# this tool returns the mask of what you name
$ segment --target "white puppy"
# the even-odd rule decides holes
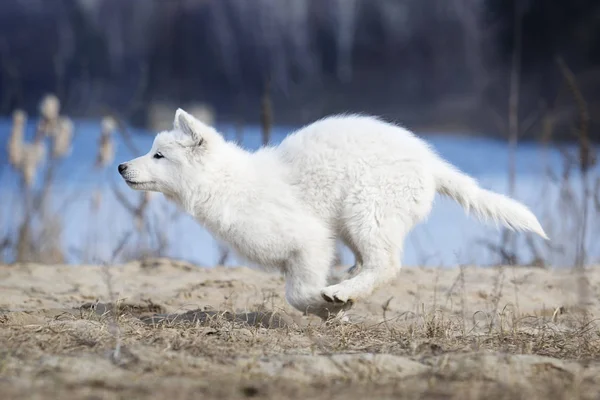
[[[406,130],[373,117],[352,115],[327,117],[290,134],[278,147],[266,147],[251,153],[224,139],[218,132],[179,108],[175,114],[174,130],[157,134],[149,153],[119,166],[119,172],[131,188],[162,193],[185,209],[216,237],[227,243],[242,256],[254,263],[281,271],[286,279],[286,299],[295,308],[327,318],[351,307],[352,302],[369,295],[378,287],[396,277],[400,269],[403,243],[408,231],[429,215],[436,192],[448,196],[483,220],[490,220],[515,230],[530,231],[548,239],[537,219],[524,205],[507,197],[480,188],[477,182],[440,158],[425,142]],[[337,238],[352,250],[356,260],[356,274],[334,285],[328,280]]]

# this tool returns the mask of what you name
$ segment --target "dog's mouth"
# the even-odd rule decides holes
[[[143,182],[128,180],[127,179],[125,180],[128,185],[132,187],[138,187],[145,186],[149,185],[153,183],[152,181]]]

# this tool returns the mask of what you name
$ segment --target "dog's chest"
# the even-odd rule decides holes
[[[237,253],[252,262],[265,267],[279,267],[286,257],[287,239],[280,231],[277,224],[268,223],[269,217],[259,212],[252,213],[247,210],[223,204],[207,211],[197,217],[199,221],[214,237],[227,244]]]
[[[195,215],[196,219],[207,229],[213,234],[220,237],[225,240],[230,236],[236,224],[236,213],[232,206],[225,204],[210,204],[209,206],[202,207],[202,209],[196,212]]]

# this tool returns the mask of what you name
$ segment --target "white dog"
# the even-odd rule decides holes
[[[370,295],[376,288],[394,278],[400,271],[403,240],[410,230],[430,213],[436,192],[450,197],[481,219],[499,223],[515,230],[530,231],[548,239],[535,216],[523,205],[507,197],[480,188],[476,181],[443,160],[423,141],[404,129],[372,117],[352,115],[327,117],[290,134],[278,147],[266,147],[251,153],[224,139],[218,132],[179,108],[175,114],[174,129],[157,135],[149,153],[119,166],[119,172],[132,189],[160,192],[181,206],[215,236],[227,243],[242,256],[264,267],[277,269],[285,275],[286,300],[296,309],[327,318],[351,307],[352,302]],[[354,276],[333,285],[328,274],[333,262],[336,238],[352,249],[356,261]]]

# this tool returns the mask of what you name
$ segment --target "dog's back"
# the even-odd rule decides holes
[[[382,201],[387,198],[392,201],[405,194],[414,197],[403,209],[412,215],[405,216],[418,223],[429,212],[435,191],[433,178],[430,169],[433,155],[425,142],[421,140],[405,129],[368,116],[343,115],[325,118],[303,128],[287,137],[277,149],[281,159],[290,166],[291,183],[297,186],[304,201],[333,226],[339,226],[344,212],[344,205],[349,201],[359,201],[363,191],[379,191]]]

